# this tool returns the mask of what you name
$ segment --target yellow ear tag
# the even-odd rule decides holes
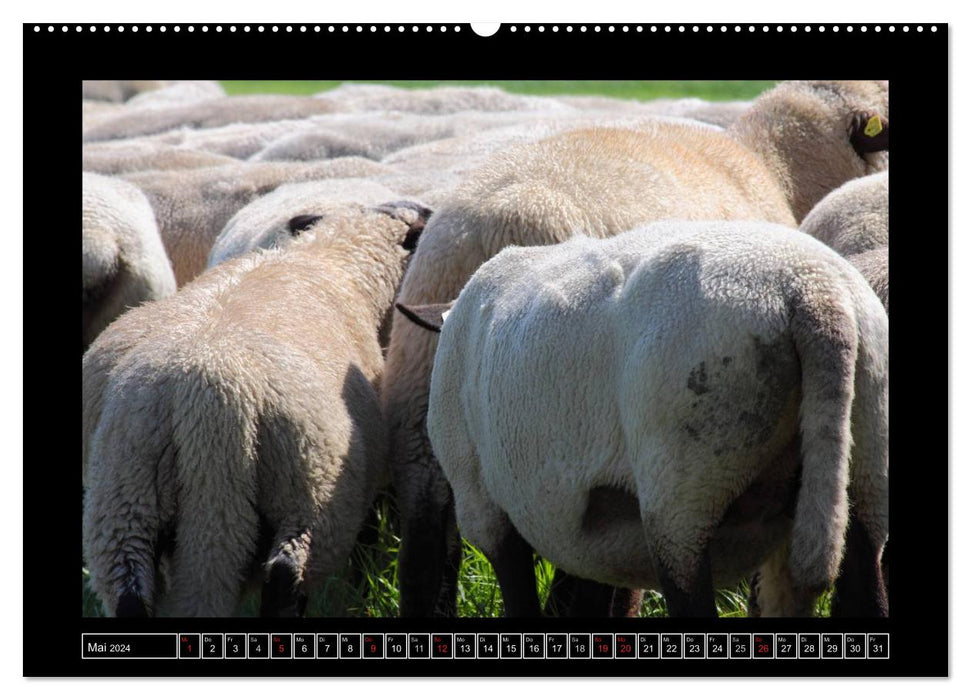
[[[883,129],[880,117],[874,114],[867,122],[863,131],[866,136],[871,138],[881,133]]]

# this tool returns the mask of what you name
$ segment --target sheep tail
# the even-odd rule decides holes
[[[802,294],[793,307],[790,326],[802,370],[802,399],[800,413],[802,472],[792,531],[789,562],[794,584],[811,594],[820,593],[834,581],[841,563],[849,514],[848,486],[851,445],[851,417],[858,338],[856,321],[851,310],[830,296],[817,290],[814,294]]]
[[[172,559],[171,590],[171,614],[178,616],[232,616],[256,549],[259,532],[259,514],[257,508],[257,421],[254,397],[228,377],[239,376],[238,366],[234,371],[228,366],[233,360],[231,351],[223,354],[214,348],[195,363],[174,393],[173,438],[178,447],[176,475],[179,488],[176,541]]]
[[[164,436],[160,434],[154,413],[156,401],[151,387],[125,387],[129,394],[124,406],[106,406],[89,448],[82,535],[85,559],[91,576],[90,585],[102,600],[106,614],[122,617],[144,617],[153,613],[155,592],[157,547],[160,530],[160,477],[171,464],[171,450]]]

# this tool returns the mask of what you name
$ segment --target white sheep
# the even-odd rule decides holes
[[[888,167],[889,137],[889,94],[887,81],[797,81],[782,83],[758,97],[750,109],[736,120],[727,131],[731,137],[757,154],[785,193],[796,220],[801,222],[812,208],[831,191],[849,180],[882,171]]]
[[[152,170],[182,170],[233,164],[236,159],[213,153],[154,142],[132,139],[88,144],[82,147],[82,168],[87,171],[111,175]]]
[[[851,180],[831,192],[816,205],[800,224],[800,229],[825,243],[841,254],[847,257],[889,244],[889,171]]]
[[[883,246],[847,256],[847,260],[855,266],[863,275],[888,311],[889,313],[889,246]]]
[[[468,282],[444,321],[431,380],[427,426],[432,447],[452,488],[459,531],[490,558],[502,588],[507,616],[539,615],[532,557],[533,550],[574,575],[619,586],[662,589],[672,616],[716,616],[713,586],[734,584],[788,541],[794,608],[762,613],[809,616],[813,599],[834,581],[841,563],[850,498],[877,560],[888,534],[888,325],[885,311],[860,274],[840,256],[809,237],[782,226],[752,222],[671,222],[648,225],[605,241],[580,237],[556,246],[506,249],[481,267]],[[877,579],[876,560],[865,561]]]
[[[169,85],[154,90],[142,92],[132,97],[125,103],[127,108],[150,109],[183,105],[226,96],[225,91],[219,83],[215,81],[197,80],[199,81],[176,81]]]
[[[212,244],[232,216],[246,204],[286,183],[334,178],[367,177],[391,172],[390,168],[363,158],[340,158],[322,162],[293,164],[240,162],[232,165],[181,171],[156,171],[126,174],[124,178],[144,191],[155,212],[162,240],[173,266],[177,282],[181,286],[204,270]]]
[[[284,135],[253,156],[252,160],[310,160],[343,155],[358,155],[379,160],[410,146],[456,137],[473,136],[488,130],[555,119],[558,113],[548,111],[510,112],[463,112],[435,115],[389,112],[340,113],[321,115],[308,119],[306,128]]]
[[[380,184],[363,179],[336,179],[286,184],[244,206],[228,222],[213,244],[208,257],[207,267],[211,267],[259,248],[270,249],[286,244],[294,235],[299,235],[318,218],[352,204],[371,206],[399,199],[398,195]]]
[[[177,81],[150,80],[146,81],[120,80],[84,80],[82,84],[82,97],[86,100],[94,100],[118,103],[125,102],[134,96],[144,92],[152,91],[164,88]]]
[[[328,100],[339,106],[341,112],[395,111],[427,115],[439,115],[470,111],[480,112],[541,111],[555,110],[567,112],[573,110],[554,98],[512,94],[495,87],[439,87],[428,89],[406,89],[383,85],[344,84],[328,91],[317,93],[314,97]]]
[[[82,102],[82,133],[93,125],[106,121],[116,116],[124,110],[124,105],[119,103],[85,99]]]
[[[497,154],[486,161],[438,207],[403,283],[400,298],[405,304],[427,304],[452,300],[480,265],[508,245],[544,245],[564,241],[578,232],[603,239],[647,222],[668,219],[760,220],[794,226],[819,198],[845,181],[885,165],[879,149],[886,149],[889,126],[885,83],[807,82],[783,83],[759,97],[727,132],[699,123],[654,121],[621,127],[592,127],[569,131]],[[450,491],[435,462],[424,433],[428,386],[434,353],[435,340],[410,324],[393,324],[383,396],[392,434],[392,471],[402,516],[402,541],[399,564],[403,614],[428,617],[435,606],[445,566],[455,567],[458,546],[450,525]],[[386,164],[397,165],[410,148],[386,159]],[[455,585],[445,577],[445,588]]]
[[[364,120],[361,115],[355,115],[353,119],[315,121],[314,125],[301,131],[283,136],[269,144],[250,158],[255,161],[305,161],[347,156],[358,156],[378,160],[402,148],[416,144],[450,137],[455,134],[455,128],[444,120],[430,121],[426,118],[412,117],[408,119],[394,118],[388,114],[369,115]]]
[[[82,134],[84,142],[100,141],[163,133],[178,128],[208,128],[237,123],[254,123],[296,119],[334,111],[336,105],[325,99],[280,95],[247,95],[213,98],[189,104],[155,108],[150,110],[126,110],[115,117],[93,126]]]
[[[112,321],[127,309],[151,300],[164,298],[175,292],[176,286],[172,269],[162,244],[152,209],[144,195],[137,187],[120,180],[86,172],[82,176],[82,348],[86,348]]]
[[[646,101],[629,100],[595,96],[562,96],[557,99],[569,106],[583,110],[618,115],[655,115],[687,118],[726,128],[752,105],[749,101],[708,101],[697,98],[668,99],[664,98]]]
[[[369,210],[353,209],[319,220],[312,229],[283,249],[257,251],[212,269],[172,297],[140,307],[118,320],[93,344],[83,360],[84,555],[91,574],[91,584],[109,615],[232,616],[251,565],[262,562],[265,574],[261,612],[265,615],[299,614],[303,593],[346,562],[385,466],[386,434],[377,393],[384,362],[377,336],[423,222],[403,204]],[[268,550],[258,549],[261,535],[269,538]]]

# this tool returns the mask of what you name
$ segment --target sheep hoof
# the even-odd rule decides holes
[[[260,617],[301,617],[306,607],[306,597],[299,589],[300,576],[295,562],[291,559],[283,555],[277,555],[269,564],[267,568],[267,576],[262,588]]]
[[[120,596],[116,610],[116,616],[122,618],[142,618],[149,617],[148,612],[143,600],[134,591],[128,590]]]

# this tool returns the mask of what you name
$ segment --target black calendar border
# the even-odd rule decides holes
[[[946,247],[932,242],[948,232],[948,27],[881,25],[881,31],[827,27],[791,25],[722,30],[692,23],[616,30],[544,25],[545,32],[503,29],[489,39],[476,36],[467,25],[399,32],[368,24],[318,33],[265,24],[265,32],[197,25],[137,32],[69,27],[24,25],[25,384],[24,541],[24,674],[30,676],[181,675],[446,675],[937,676],[948,674],[948,494],[946,329],[948,288]],[[46,233],[78,230],[80,215],[80,79],[139,79],[147,76],[177,79],[712,79],[889,78],[895,126],[891,182],[892,267],[895,289],[891,349],[896,369],[891,387],[891,531],[911,535],[894,539],[893,604],[890,620],[714,620],[705,622],[670,620],[470,620],[324,619],[285,621],[241,620],[150,620],[143,623],[79,618],[77,579],[80,554],[80,375],[77,362],[77,307],[62,300],[77,298],[79,239],[66,235],[67,244]],[[80,633],[122,631],[268,631],[354,632],[425,631],[754,632],[889,632],[893,650],[892,661],[762,660],[651,661],[649,666],[624,661],[440,660],[254,661],[84,661],[78,655]],[[50,56],[65,57],[51,71]]]

